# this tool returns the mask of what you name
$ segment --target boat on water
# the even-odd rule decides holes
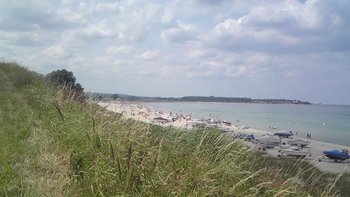
[[[308,140],[304,139],[291,139],[286,142],[290,145],[299,146],[303,148],[303,147],[307,147],[310,143]]]

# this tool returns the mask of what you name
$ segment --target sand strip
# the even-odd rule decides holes
[[[173,122],[165,123],[160,123],[152,121],[156,117],[164,117],[169,115],[169,112],[166,112],[158,110],[152,110],[144,106],[140,103],[127,102],[115,101],[109,102],[98,102],[97,104],[104,107],[108,110],[119,113],[123,113],[124,117],[128,118],[132,118],[139,121],[167,126],[173,126],[179,128],[187,128],[191,129],[192,125],[195,120],[193,120],[185,115],[180,115],[183,117]],[[319,158],[323,156],[322,152],[326,150],[343,150],[345,149],[350,150],[350,147],[346,146],[340,145],[308,139],[310,143],[309,148],[312,156],[304,159],[311,162],[317,166],[321,170],[325,172],[335,173],[346,172],[350,172],[350,163],[337,163],[332,160],[326,159],[322,159],[322,162],[319,162]],[[223,129],[231,130],[231,134],[252,134],[257,137],[267,134],[272,134],[268,131],[259,130],[251,128],[242,128],[238,125],[233,125],[231,126],[223,126]],[[276,157],[280,154],[276,148],[274,149],[268,149],[266,152],[271,155]],[[305,139],[295,135],[293,139]],[[285,139],[282,141],[286,141]]]

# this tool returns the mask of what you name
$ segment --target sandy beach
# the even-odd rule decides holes
[[[166,117],[171,113],[159,110],[152,110],[146,107],[139,103],[116,101],[111,101],[109,102],[98,102],[97,104],[113,112],[122,113],[125,118],[132,118],[136,120],[144,122],[157,124],[165,126],[173,126],[179,128],[184,128],[191,129],[194,124],[197,120],[193,119],[185,114],[175,114],[175,116],[180,117],[178,120],[166,123],[155,122],[153,119],[157,117]],[[350,147],[346,146],[309,139],[307,140],[311,143],[308,145],[311,155],[310,157],[306,157],[305,160],[310,162],[317,166],[321,171],[333,173],[350,172],[350,164],[347,162],[341,163],[337,163],[332,160],[327,159],[322,158],[323,152],[323,151],[328,150],[350,150]],[[267,131],[260,130],[252,128],[242,128],[243,125],[232,125],[228,126],[226,125],[221,128],[227,130],[229,135],[248,134],[253,134],[256,138],[268,134],[272,134],[271,132]],[[268,149],[264,152],[276,157],[280,154],[277,148],[272,149]],[[297,136],[293,136],[293,139],[306,139],[301,137]],[[255,146],[252,143],[247,145]],[[322,161],[318,161],[321,157]],[[287,140],[283,139],[282,142]]]

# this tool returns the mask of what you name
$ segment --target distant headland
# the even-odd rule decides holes
[[[155,97],[135,96],[123,94],[119,94],[97,93],[87,93],[90,97],[96,100],[117,100],[115,99],[129,101],[152,102],[213,102],[236,103],[248,103],[271,104],[299,104],[308,105],[312,103],[305,101],[285,99],[256,99],[240,97],[226,97],[204,96],[195,96],[173,97]]]

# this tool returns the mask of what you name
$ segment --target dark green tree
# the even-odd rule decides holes
[[[73,72],[69,71],[65,70],[67,69],[63,69],[61,70],[57,70],[50,73],[46,75],[47,80],[57,86],[64,86],[72,88],[74,88],[76,80],[76,79],[74,76]]]
[[[85,90],[84,89],[81,85],[80,83],[76,83],[73,87],[74,91],[81,93]]]
[[[74,93],[74,99],[78,100],[79,101],[83,101],[85,100],[85,96],[84,89],[81,85],[80,83],[76,83],[76,79],[73,73],[73,72],[64,69],[60,70],[57,70],[50,73],[46,75],[46,80],[55,86],[65,87],[65,96],[69,97],[71,91],[75,92]]]

